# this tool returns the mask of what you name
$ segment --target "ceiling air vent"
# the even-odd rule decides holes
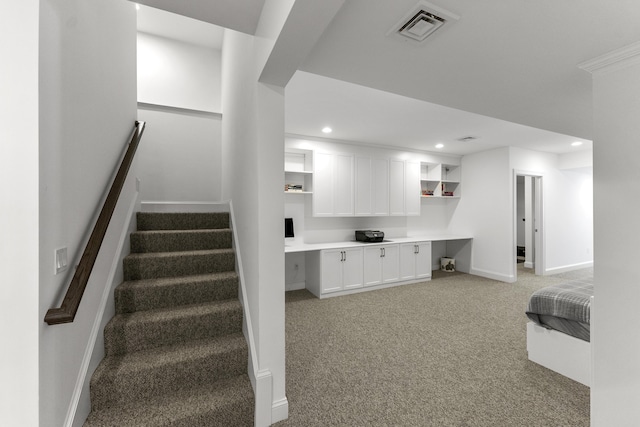
[[[400,37],[406,41],[422,42],[433,33],[447,24],[448,22],[458,20],[459,16],[445,10],[425,1],[420,1],[412,10],[387,33],[388,36]]]
[[[458,141],[465,142],[469,142],[478,139],[477,137],[473,136],[464,136],[466,137],[459,138]]]

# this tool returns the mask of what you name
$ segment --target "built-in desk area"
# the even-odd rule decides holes
[[[367,243],[356,241],[347,241],[316,243],[298,243],[285,239],[285,254],[304,253],[305,259],[305,287],[317,297],[322,298],[431,280],[431,270],[440,268],[440,257],[447,257],[456,259],[456,270],[469,273],[472,240],[472,236],[448,234],[434,234],[408,237],[389,238],[381,242]]]

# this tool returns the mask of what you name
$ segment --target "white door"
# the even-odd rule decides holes
[[[337,249],[333,250],[323,250],[321,253],[321,293],[327,293],[339,291],[343,289],[342,285],[343,281],[342,277],[344,253],[342,249]]]
[[[371,195],[372,203],[372,214],[375,215],[385,216],[389,215],[389,161],[386,159],[373,159],[371,162],[372,171],[371,175],[372,189]]]
[[[404,199],[405,187],[405,183],[404,162],[397,160],[390,160],[389,172],[390,215],[401,216],[405,216],[405,203]]]
[[[363,252],[362,248],[346,248],[342,250],[344,255],[343,262],[343,283],[344,289],[348,289],[359,288],[363,286]]]
[[[405,164],[405,211],[407,216],[420,216],[421,196],[420,169],[420,162],[407,161]]]
[[[404,243],[399,245],[399,249],[400,251],[399,255],[400,275],[400,280],[410,280],[415,278],[416,264],[415,246],[414,243]]]
[[[366,246],[363,250],[363,278],[364,286],[373,286],[382,282],[382,248],[379,246]]]
[[[432,273],[431,245],[431,242],[417,242],[415,245],[416,249],[416,253],[415,257],[416,259],[415,274],[416,278],[427,278],[431,277]]]
[[[534,252],[534,270],[536,275],[543,275],[545,271],[544,260],[543,233],[543,209],[542,202],[543,198],[542,191],[542,176],[538,176],[534,178],[534,233],[533,238]]]
[[[386,245],[382,247],[383,254],[382,261],[382,280],[384,283],[391,282],[395,282],[399,280],[400,273],[399,272],[399,245]]]

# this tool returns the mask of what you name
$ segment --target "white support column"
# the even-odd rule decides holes
[[[638,211],[640,213],[640,199],[635,197],[640,187],[640,119],[640,41],[583,64],[579,67],[593,74],[594,137],[594,227],[595,311],[596,321],[592,323],[593,381],[591,392],[591,425],[595,427],[620,426],[636,426],[640,417],[638,398],[640,391],[640,338],[637,331],[640,326],[637,304],[640,299],[640,271],[637,267],[640,256]]]

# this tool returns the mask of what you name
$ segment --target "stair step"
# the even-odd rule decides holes
[[[124,258],[123,263],[125,281],[189,275],[207,274],[225,271],[231,271],[235,269],[235,254],[233,249],[214,249],[212,250],[150,253],[130,254]]]
[[[158,252],[168,252],[231,248],[232,242],[232,233],[230,229],[205,229],[203,230],[163,230],[141,231],[135,232],[131,234],[131,253]]]
[[[137,212],[137,230],[184,230],[229,228],[229,213],[225,212],[209,213],[165,213],[143,212]]]
[[[242,308],[239,300],[224,300],[179,307],[118,314],[112,318],[106,326],[104,331],[105,353],[108,356],[150,349],[192,340],[202,339],[241,332],[243,315]]]
[[[254,397],[247,374],[214,382],[206,386],[183,391],[170,395],[150,398],[144,402],[130,402],[124,405],[98,411],[92,411],[83,426],[88,427],[194,427],[227,426],[241,427],[254,425]]]
[[[91,401],[93,411],[137,400],[145,400],[155,396],[174,393],[190,388],[197,387],[225,378],[236,376],[246,373],[248,353],[245,338],[242,333],[196,341],[104,358],[91,378]]]
[[[232,270],[224,272],[201,275],[139,280],[123,282],[115,289],[114,294],[116,313],[126,313],[195,304],[205,302],[224,300],[238,297],[238,274]]]

